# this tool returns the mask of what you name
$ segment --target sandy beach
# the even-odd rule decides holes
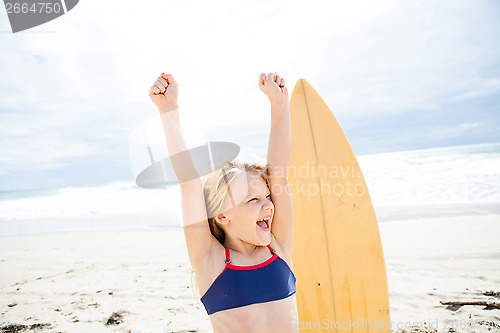
[[[487,323],[500,325],[500,309],[492,310],[484,310],[484,306],[464,306],[455,311],[449,310],[440,301],[487,301],[499,303],[500,298],[481,295],[485,291],[500,291],[500,243],[498,239],[500,232],[500,215],[468,216],[446,218],[434,218],[397,222],[387,222],[379,224],[386,259],[391,307],[391,320],[396,324],[420,323],[425,322],[429,323],[440,332],[449,332],[448,327],[454,328],[458,332],[491,332]],[[495,330],[500,330],[498,325]]]
[[[147,232],[133,232],[99,231],[0,238],[0,328],[12,324],[32,325],[37,324],[51,324],[39,329],[43,332],[212,332],[210,322],[197,293],[195,298],[191,285],[191,272],[183,233],[180,227]],[[484,310],[483,306],[464,306],[455,311],[447,309],[439,301],[471,301],[480,300],[500,302],[498,297],[481,295],[485,291],[500,291],[500,215],[482,216],[468,216],[385,222],[379,223],[387,265],[391,307],[391,318],[394,324],[404,327],[412,323],[425,323],[441,332],[448,332],[448,327],[455,327],[457,332],[490,332],[500,329],[491,327],[491,323],[500,324],[500,309]],[[121,314],[115,323],[106,324],[113,313]]]

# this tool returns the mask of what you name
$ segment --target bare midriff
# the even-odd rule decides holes
[[[298,319],[296,299],[296,295],[294,294],[287,298],[270,302],[254,304],[247,306],[217,312],[209,316],[213,327],[214,333],[232,333],[236,332],[253,333],[271,332],[294,333],[299,332],[298,327]]]

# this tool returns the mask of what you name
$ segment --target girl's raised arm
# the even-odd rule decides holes
[[[150,98],[159,110],[165,135],[167,146],[174,170],[179,181],[181,190],[184,233],[185,234],[189,257],[192,265],[195,270],[208,261],[207,257],[211,252],[215,238],[211,233],[208,225],[206,209],[201,179],[194,165],[186,145],[180,122],[179,111],[177,103],[178,91],[178,85],[171,74],[162,74],[150,89],[149,94]]]
[[[270,73],[266,76],[263,72],[259,79],[259,88],[269,98],[271,105],[271,126],[268,150],[267,162],[270,174],[269,183],[272,201],[275,206],[275,214],[271,228],[271,231],[281,246],[287,248],[291,253],[293,237],[293,212],[291,195],[287,178],[288,168],[291,156],[291,131],[289,107],[288,90],[285,86],[285,80],[275,73]]]

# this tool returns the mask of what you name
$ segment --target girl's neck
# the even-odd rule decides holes
[[[252,257],[261,246],[256,245],[244,242],[240,240],[236,242],[226,239],[224,246],[230,250],[237,252],[243,256],[245,256]]]

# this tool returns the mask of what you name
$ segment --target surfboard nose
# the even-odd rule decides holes
[[[306,79],[302,78],[301,78],[297,80],[294,90],[301,86],[305,84],[310,85]]]

